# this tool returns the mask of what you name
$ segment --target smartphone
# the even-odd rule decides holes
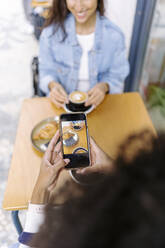
[[[60,117],[60,135],[62,143],[62,147],[63,157],[65,160],[66,158],[70,159],[70,163],[65,166],[66,169],[75,169],[89,166],[90,164],[90,158],[88,130],[86,115],[83,113],[65,113],[67,114],[62,114]]]

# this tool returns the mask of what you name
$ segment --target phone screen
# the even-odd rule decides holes
[[[70,163],[65,167],[69,169],[78,168],[89,166],[88,165],[90,164],[89,153],[89,147],[88,134],[87,123],[85,114],[81,113],[77,113],[75,114],[62,114],[60,118],[60,124],[61,136],[62,142],[63,158],[68,158],[70,159]]]

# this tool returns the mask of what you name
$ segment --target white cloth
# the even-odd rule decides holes
[[[45,205],[36,204],[32,204],[30,203],[28,207],[27,213],[26,216],[26,220],[25,225],[24,232],[35,233],[39,230],[40,225],[43,223],[44,219],[44,209]],[[28,246],[22,244],[18,247],[21,248],[28,248]]]
[[[41,224],[43,223],[44,219],[44,209],[45,205],[44,204],[40,205],[42,204],[31,204],[30,202],[28,209],[26,217],[26,221],[25,225],[24,232],[36,233],[38,230]]]
[[[77,90],[82,91],[88,92],[90,86],[89,79],[89,74],[88,57],[88,52],[92,49],[94,42],[94,33],[90,33],[92,34],[84,35],[78,35],[77,33],[77,38],[80,45],[82,49],[82,56],[80,62],[79,77]]]

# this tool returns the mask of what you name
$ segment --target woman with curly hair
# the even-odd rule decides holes
[[[165,237],[164,233],[165,225],[165,134],[155,137],[149,132],[143,132],[129,137],[126,143],[121,146],[121,150],[116,160],[111,166],[111,171],[104,176],[104,180],[100,183],[88,188],[83,196],[69,199],[62,207],[57,209],[51,204],[46,205],[45,220],[38,234],[36,234],[32,243],[33,247],[44,248],[130,248],[165,248]]]
[[[88,99],[86,103],[86,106],[92,105],[97,106],[102,102],[107,92],[108,93],[113,94],[122,92],[124,87],[124,80],[129,71],[129,67],[126,55],[124,36],[120,29],[117,26],[104,16],[104,0],[53,0],[46,23],[41,35],[40,40],[39,65],[40,88],[46,95],[50,95],[52,102],[58,107],[63,107],[63,104],[68,102],[68,94],[76,90],[84,91],[88,93]]]
[[[58,133],[53,138],[43,159],[38,178],[33,192],[25,227],[20,239],[21,244],[20,248],[27,247],[22,244],[28,244],[33,247],[46,248],[110,248],[130,248],[134,247],[147,248],[165,248],[165,237],[164,233],[165,225],[165,202],[164,198],[165,192],[165,134],[155,137],[150,131],[146,131],[130,136],[122,146],[114,162],[91,140],[92,156],[92,164],[91,169],[87,168],[88,173],[99,172],[103,180],[87,187],[80,187],[78,193],[74,194],[76,184],[73,188],[65,184],[63,190],[58,193],[62,194],[65,193],[65,203],[61,205],[55,205],[56,197],[50,198],[50,193],[54,189],[67,160],[63,160],[60,155],[60,146],[56,143],[58,139]],[[43,210],[45,207],[45,215]],[[39,232],[37,233],[40,224]]]

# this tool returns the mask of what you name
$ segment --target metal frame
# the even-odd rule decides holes
[[[136,91],[138,90],[143,66],[144,59],[148,41],[152,23],[155,8],[157,1],[158,0],[137,0],[136,12],[135,17],[133,31],[131,44],[129,56],[130,68],[130,73],[125,82],[125,91],[128,92],[132,91]]]
[[[20,235],[22,232],[23,230],[19,217],[18,213],[19,215],[19,211],[12,211],[11,214],[13,222],[14,225],[16,229],[18,234]]]
[[[37,56],[35,57],[33,57],[31,66],[32,70],[33,82],[33,88],[34,92],[33,96],[39,96],[41,97],[46,96],[41,90],[39,87],[39,68],[38,70],[39,64],[39,60]]]

